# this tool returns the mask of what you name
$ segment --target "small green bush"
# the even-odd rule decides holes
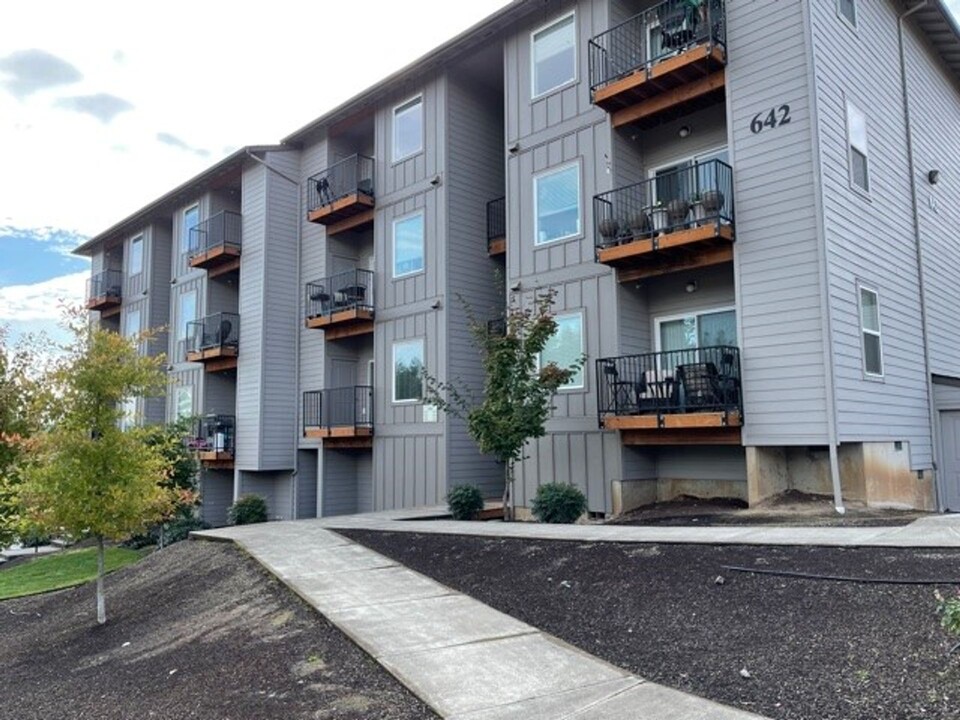
[[[254,495],[246,495],[237,499],[228,509],[228,522],[232,525],[241,525],[266,522],[268,518],[266,501],[262,496]]]
[[[454,520],[475,520],[482,509],[483,511],[484,503],[481,493],[477,487],[470,485],[457,485],[452,488],[447,497],[448,507]]]
[[[944,597],[939,591],[935,591],[935,596],[937,600],[937,612],[940,616],[941,626],[951,634],[956,636],[960,636],[960,591],[950,597]]]
[[[570,484],[554,482],[540,485],[531,504],[531,512],[539,522],[548,523],[573,523],[587,510],[587,500],[583,493],[576,487]]]

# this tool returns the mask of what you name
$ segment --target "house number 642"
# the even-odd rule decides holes
[[[761,112],[754,116],[750,124],[750,129],[753,134],[757,134],[761,132],[766,128],[774,128],[791,123],[790,108],[789,104],[784,104],[776,108]]]

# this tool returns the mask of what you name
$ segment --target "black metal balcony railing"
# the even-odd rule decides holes
[[[88,306],[110,302],[119,303],[122,298],[122,290],[123,276],[120,270],[104,270],[90,277],[86,283],[86,294]]]
[[[645,238],[705,224],[732,224],[734,219],[732,168],[721,160],[712,160],[659,174],[653,178],[595,196],[594,201],[596,247],[601,248],[632,239]]]
[[[487,202],[487,235],[488,245],[495,240],[505,238],[506,234],[506,200],[504,196]]]
[[[603,358],[596,361],[598,384],[598,411],[601,419],[606,416],[703,412],[738,412],[742,417],[742,394],[739,348],[731,346],[712,346],[693,349]]]
[[[190,229],[188,241],[188,255],[192,258],[218,248],[228,248],[240,250],[242,235],[242,215],[231,211],[222,211],[202,222]]]
[[[346,310],[359,309],[372,312],[374,308],[373,271],[364,269],[356,269],[337,274],[323,279],[310,282],[306,284],[306,315],[308,319],[328,315]]]
[[[227,415],[211,414],[198,419],[195,437],[189,441],[188,446],[204,455],[210,453],[214,453],[219,456],[232,457],[235,449],[235,416]]]
[[[187,330],[187,342],[186,349],[187,353],[200,353],[215,350],[227,351],[231,354],[237,354],[239,342],[240,318],[236,313],[223,312],[207,316],[199,320],[188,323]]]
[[[373,412],[373,388],[369,386],[350,386],[346,387],[304,392],[303,399],[303,420],[304,432],[313,429],[348,428],[372,430],[374,421]]]
[[[725,47],[725,0],[702,0],[698,5],[684,0],[665,0],[591,39],[588,44],[589,71],[591,91],[595,91],[609,83],[640,70],[650,71],[653,66],[665,59],[697,45],[709,44]]]
[[[325,206],[331,205],[340,199],[356,194],[374,198],[374,159],[361,155],[353,155],[308,178],[307,185],[307,209],[308,213]]]

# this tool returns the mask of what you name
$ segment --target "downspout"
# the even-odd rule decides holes
[[[905,126],[908,167],[909,172],[917,267],[924,368],[931,438],[931,455],[937,490],[937,508],[942,511],[942,500],[943,494],[940,490],[940,476],[936,472],[938,465],[939,435],[929,354],[928,325],[926,304],[922,246],[919,215],[919,208],[912,134],[911,114],[908,96],[908,85],[906,69],[904,34],[904,20],[928,5],[928,0],[921,0],[898,16],[898,43],[903,110]]]
[[[300,182],[288,176],[246,149],[246,155],[252,160],[262,165],[269,171],[297,187],[297,200],[296,265],[297,270],[296,289],[298,299],[300,296],[302,264],[301,260],[302,238],[302,215],[303,193],[299,191]],[[291,475],[292,485],[290,513],[290,519],[297,519],[298,476],[299,472],[299,441],[300,437],[299,428],[295,422],[294,437],[293,471]],[[300,390],[300,342],[301,338],[299,316],[299,312],[294,316],[295,331],[294,335],[295,345],[294,351],[297,367],[295,374],[295,406],[299,406]]]

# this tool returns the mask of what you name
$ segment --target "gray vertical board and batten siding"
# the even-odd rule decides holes
[[[811,3],[820,141],[823,217],[828,255],[829,290],[839,441],[909,441],[912,469],[932,467],[932,444],[925,370],[922,358],[923,336],[905,121],[898,61],[897,13],[889,1],[858,4],[857,29],[853,30],[828,3]],[[857,287],[859,281],[879,292],[884,377],[881,381],[865,377]],[[866,115],[869,153],[869,197],[851,187],[848,157],[846,101],[851,101]],[[886,70],[880,72],[874,58],[889,58]]]
[[[298,450],[298,457],[296,483],[296,492],[295,519],[313,518],[317,516],[318,463],[317,452],[313,450]]]

